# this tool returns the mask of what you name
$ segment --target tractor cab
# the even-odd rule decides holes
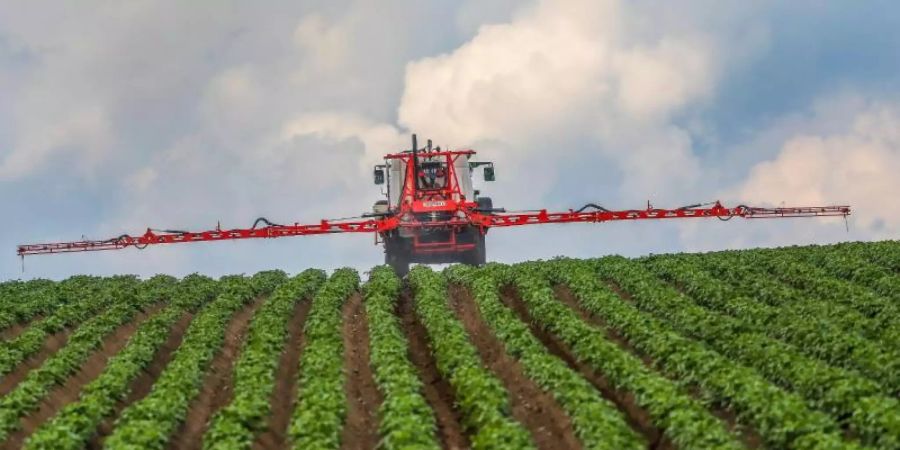
[[[480,197],[473,187],[472,173],[475,168],[484,166],[484,181],[494,181],[493,163],[470,161],[475,154],[472,150],[443,150],[439,147],[433,147],[430,139],[424,148],[418,148],[415,134],[412,136],[412,149],[385,156],[385,162],[374,167],[374,184],[386,185],[385,200],[376,201],[372,215],[398,218],[400,223],[396,229],[381,235],[385,243],[386,263],[392,265],[400,273],[404,273],[410,262],[433,263],[458,262],[481,264],[485,262],[484,237],[486,229],[473,225],[468,219],[468,213],[474,210],[488,212],[493,209],[490,197]]]

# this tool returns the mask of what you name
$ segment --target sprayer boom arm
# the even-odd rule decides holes
[[[696,218],[715,217],[726,221],[736,216],[749,219],[838,216],[845,217],[850,214],[850,206],[796,207],[762,208],[742,205],[732,208],[723,207],[719,202],[715,202],[712,207],[704,208],[699,205],[693,205],[676,209],[665,209],[651,208],[636,210],[610,210],[596,205],[590,204],[578,210],[570,210],[566,212],[549,212],[543,210],[520,213],[486,214],[473,214],[472,221],[484,227],[501,227],[539,224],[585,222],[591,223],[630,220]]]
[[[733,208],[724,207],[717,201],[712,206],[693,205],[676,209],[665,209],[651,208],[635,210],[610,210],[591,203],[580,209],[563,212],[550,212],[539,210],[515,213],[486,213],[473,208],[461,208],[460,213],[466,218],[457,218],[442,222],[421,222],[414,219],[403,221],[398,215],[360,220],[323,220],[316,224],[278,225],[259,218],[251,229],[217,229],[197,232],[149,229],[141,236],[122,235],[111,239],[22,245],[17,247],[17,254],[21,256],[43,254],[112,250],[134,247],[141,249],[151,245],[261,238],[271,238],[341,233],[384,233],[397,228],[424,228],[438,226],[464,226],[471,225],[485,229],[490,228],[540,224],[585,222],[590,223],[629,220],[693,218],[707,218],[714,217],[724,220],[739,217],[751,219],[768,218],[839,216],[845,217],[850,214],[850,206],[760,208],[741,205]],[[261,220],[266,226],[257,227]]]
[[[149,229],[141,236],[122,235],[111,239],[53,243],[20,245],[16,253],[21,256],[28,255],[93,251],[116,250],[131,247],[142,249],[150,245],[260,238],[270,238],[338,233],[370,233],[388,230],[397,219],[371,220],[355,221],[335,221],[323,220],[316,224],[306,225],[300,224],[286,225],[270,224],[266,226],[243,229],[217,229],[197,232]]]

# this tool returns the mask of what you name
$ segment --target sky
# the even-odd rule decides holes
[[[672,207],[707,201],[764,206],[850,204],[854,212],[845,225],[844,219],[744,220],[699,220],[542,226],[492,230],[488,235],[488,259],[509,262],[558,256],[591,257],[900,238],[900,3],[888,1],[840,2],[801,0],[791,2],[687,0],[660,6],[659,2],[601,0],[281,1],[98,1],[66,2],[0,0],[0,280],[41,277],[59,279],[76,274],[231,274],[278,268],[293,274],[309,267],[366,269],[384,260],[371,235],[322,236],[165,246],[150,249],[29,257],[22,261],[14,254],[16,244],[104,238],[156,228],[192,229],[249,227],[257,216],[288,223],[359,215],[381,197],[370,171],[383,154],[407,148],[412,131],[446,148],[473,148],[496,165],[497,182],[485,183],[476,176],[476,187],[506,209],[569,209],[594,201],[609,208]]]

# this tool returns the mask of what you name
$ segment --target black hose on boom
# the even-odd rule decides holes
[[[168,233],[173,234],[188,234],[189,232],[184,230],[166,229],[155,229],[151,228],[151,231],[158,232]]]
[[[584,211],[589,208],[605,212],[610,212],[612,211],[602,206],[593,203],[589,203],[578,209],[573,212],[580,213]]]
[[[277,224],[270,221],[267,218],[263,217],[259,217],[254,221],[253,226],[249,229],[253,230],[257,229],[258,226],[260,222],[264,223],[267,226],[277,226],[279,227],[284,225]]]
[[[693,209],[715,204],[717,202],[713,201],[710,201],[712,202],[699,203],[683,206],[676,209],[678,210]]]
[[[126,238],[131,237],[127,234],[122,234],[120,236],[106,240],[104,243],[118,244]],[[141,244],[133,243],[132,246],[139,250],[143,250],[148,247],[149,244]]]
[[[746,205],[741,204],[736,206],[734,209],[737,210],[750,211],[750,207]],[[731,215],[724,218],[720,216],[716,216],[719,220],[723,221],[727,221],[731,220],[734,216],[735,215]]]

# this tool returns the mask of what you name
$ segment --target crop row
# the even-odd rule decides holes
[[[570,287],[582,308],[604,319],[605,323],[625,336],[632,345],[654,359],[663,371],[684,383],[698,387],[703,395],[719,405],[726,406],[735,412],[742,423],[752,425],[766,442],[774,447],[813,448],[839,444],[842,440],[835,432],[837,425],[825,415],[807,408],[803,399],[768,382],[760,374],[733,361],[697,342],[684,337],[660,320],[650,317],[605,288],[587,264],[573,261],[552,263],[550,274],[553,279]]]
[[[0,330],[4,330],[15,324],[29,322],[39,315],[47,314],[60,306],[60,302],[55,295],[57,284],[51,281],[42,279],[36,279],[25,282],[15,281],[2,283],[3,287],[0,291]]]
[[[20,280],[10,280],[6,281],[0,282],[0,298],[5,299],[11,298],[23,287],[21,286],[25,283]],[[6,308],[2,305],[0,305],[0,310]]]
[[[223,277],[220,281],[220,290],[217,298],[202,309],[187,330],[181,344],[174,354],[170,362],[154,384],[150,393],[142,399],[128,406],[117,421],[113,432],[105,442],[108,448],[124,448],[162,449],[178,426],[184,419],[191,401],[199,392],[203,378],[213,358],[224,342],[226,326],[233,314],[257,295],[269,293],[282,282],[285,276],[282,272],[261,272],[250,279],[240,276]]]
[[[882,394],[883,388],[875,382],[862,377],[855,372],[837,368],[804,356],[793,346],[757,333],[745,331],[749,326],[742,326],[739,319],[713,312],[698,306],[674,289],[660,281],[638,263],[621,257],[609,257],[598,260],[596,265],[603,276],[612,281],[631,296],[638,307],[666,320],[679,332],[702,340],[718,351],[757,370],[770,380],[791,389],[806,398],[809,405],[827,412],[840,421],[853,428],[864,442],[890,446],[900,445],[900,416],[895,414],[900,405],[895,399]]]
[[[499,379],[483,366],[476,348],[469,342],[467,333],[447,304],[448,293],[445,278],[424,266],[418,266],[409,273],[409,281],[415,292],[415,312],[427,331],[430,346],[440,372],[453,388],[456,396],[456,404],[461,413],[463,424],[470,433],[473,447],[484,449],[518,449],[534,447],[529,434],[521,425],[510,417],[510,407],[507,393]]]
[[[835,302],[847,305],[858,310],[867,316],[886,322],[895,322],[900,321],[900,307],[890,300],[876,295],[866,289],[849,282],[829,276],[826,272],[819,268],[811,265],[793,261],[783,253],[766,253],[751,250],[737,253],[739,263],[765,269],[773,276],[787,283],[818,297],[822,300]]]
[[[887,269],[870,262],[860,255],[848,250],[846,246],[815,246],[773,250],[774,251],[787,251],[806,262],[813,264],[835,277],[849,280],[866,287],[877,293],[891,298],[896,301],[900,299],[900,278],[894,273]]]
[[[314,449],[337,448],[340,444],[340,435],[346,415],[346,396],[343,389],[345,378],[343,371],[343,345],[341,327],[342,320],[341,311],[343,304],[359,285],[359,276],[354,269],[344,268],[335,271],[314,297],[304,328],[305,347],[301,357],[298,396],[288,432],[293,449]]]
[[[379,432],[382,437],[381,444],[385,449],[437,449],[441,448],[435,436],[436,424],[433,411],[422,395],[422,383],[415,368],[408,358],[408,344],[394,311],[401,286],[401,281],[388,266],[379,266],[372,270],[369,279],[363,288],[371,351],[371,365],[374,370],[374,378],[384,399],[379,412],[380,419]]]
[[[892,351],[900,350],[900,327],[890,321],[880,321],[866,316],[858,310],[846,305],[830,301],[821,301],[817,296],[811,295],[779,281],[764,270],[748,266],[741,266],[736,255],[723,253],[703,255],[679,255],[671,257],[680,260],[689,260],[739,290],[744,294],[762,303],[793,311],[797,314],[824,319],[842,328],[848,333],[860,334],[879,343],[883,347]]]
[[[159,300],[160,288],[164,291],[172,286],[159,286],[154,283],[146,283],[142,286],[140,282],[132,277],[113,280],[107,284],[99,295],[115,299],[106,311],[90,319],[76,329],[62,348],[50,357],[39,367],[33,370],[10,392],[0,399],[0,440],[5,439],[9,433],[19,427],[21,417],[38,407],[41,400],[49,394],[54,385],[61,384],[70,376],[75,373],[88,358],[92,352],[102,344],[104,337],[112,333],[120,326],[132,320],[138,311]]]
[[[116,302],[119,289],[129,289],[139,281],[135,278],[128,275],[108,278],[86,277],[76,277],[60,284],[56,290],[60,299],[67,302],[51,315],[30,325],[26,330],[14,339],[0,343],[0,376],[6,375],[22,362],[42,348],[44,342],[49,335],[83,322]],[[164,285],[174,280],[168,277],[155,277],[145,283]],[[46,292],[42,295],[52,296],[52,292]]]
[[[557,300],[540,263],[525,263],[516,266],[511,276],[533,320],[543,328],[549,331],[569,347],[575,358],[603,374],[617,388],[633,394],[638,405],[648,413],[653,421],[677,447],[687,449],[719,449],[742,448],[735,438],[728,432],[723,423],[713,416],[704,406],[681,389],[678,384],[665,378],[647,366],[635,355],[611,342],[604,331],[585,322],[572,310]]]
[[[215,414],[203,439],[203,447],[209,449],[250,449],[256,435],[264,428],[271,409],[270,399],[275,386],[275,374],[288,334],[288,324],[297,302],[304,301],[317,290],[325,280],[324,271],[311,268],[279,286],[253,317],[238,360],[234,367],[233,400]]]
[[[73,304],[62,308],[54,314],[30,325],[20,334],[13,339],[0,342],[0,377],[10,373],[20,363],[40,349],[48,335],[85,320],[111,300],[109,296],[100,295],[100,287],[122,279],[104,279],[84,276],[71,278],[61,283],[56,291],[60,298],[73,298]],[[37,295],[53,296],[54,290],[49,290]],[[63,291],[70,295],[62,295]]]
[[[472,292],[481,316],[509,354],[521,364],[526,375],[548,393],[553,396],[571,419],[575,433],[586,449],[631,449],[646,448],[646,443],[630,427],[622,413],[614,404],[604,399],[596,389],[576,371],[567,366],[565,362],[550,353],[531,332],[526,324],[517,318],[514,312],[504,305],[500,299],[501,271],[496,267],[479,270],[459,265],[447,270],[447,275],[450,280],[467,285]]]
[[[836,247],[847,253],[856,255],[866,259],[879,266],[896,274],[900,274],[900,241],[895,240],[891,241],[869,242],[857,242],[837,244]]]
[[[848,333],[825,319],[808,315],[791,308],[775,308],[736,293],[724,283],[687,261],[663,257],[655,257],[644,262],[646,267],[662,278],[678,285],[697,303],[705,307],[724,312],[736,318],[734,330],[747,331],[761,330],[773,337],[794,345],[802,353],[838,366],[856,370],[881,383],[895,392],[900,388],[900,354],[884,350],[855,333]]]
[[[67,405],[32,434],[25,443],[25,449],[74,449],[84,448],[85,444],[94,434],[100,422],[114,413],[117,402],[127,396],[132,383],[150,363],[159,349],[166,341],[175,322],[187,312],[200,307],[214,297],[216,290],[216,282],[206,277],[191,275],[182,280],[174,290],[170,305],[161,312],[140,325],[123,349],[110,358],[101,374],[83,388],[77,400]]]

